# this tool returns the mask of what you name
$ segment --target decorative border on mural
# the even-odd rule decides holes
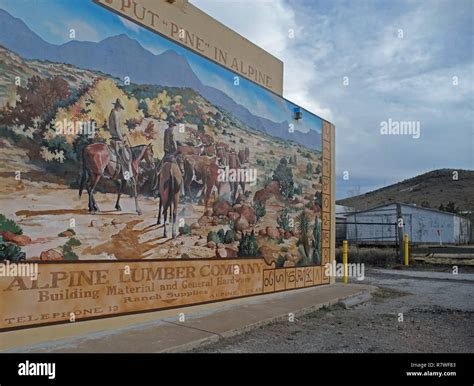
[[[332,156],[331,152],[332,146],[332,133],[334,126],[330,123],[324,120],[323,119],[322,130],[322,164],[322,206],[321,211],[322,231],[321,235],[322,249],[322,253],[321,264],[323,267],[331,261],[331,215],[332,203],[331,199],[332,195],[331,189],[332,181],[331,182],[333,172],[331,162]],[[323,270],[322,281],[324,283],[329,283],[330,277],[325,275],[325,270]]]

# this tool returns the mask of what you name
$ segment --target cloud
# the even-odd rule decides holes
[[[141,27],[137,24],[126,19],[120,16],[117,16],[120,20],[123,25],[132,31],[137,33],[140,32]]]
[[[75,32],[75,39],[82,41],[90,41],[97,42],[101,40],[101,36],[95,27],[91,25],[83,20],[79,19],[73,19],[69,20],[59,20],[55,23],[51,22],[46,22],[42,24],[49,29],[50,33],[58,37],[63,41],[67,41],[71,39],[69,34],[73,28]]]
[[[194,4],[283,61],[285,66],[284,97],[333,122],[336,126],[336,167],[338,196],[343,198],[351,187],[360,186],[362,192],[407,178],[432,169],[447,167],[473,169],[474,137],[474,75],[473,69],[474,3],[469,0],[432,0],[429,4],[406,0],[383,2],[371,0],[297,1],[232,1],[192,0]],[[390,118],[395,120],[420,121],[421,135],[419,139],[406,136],[380,136],[380,122]],[[341,177],[344,170],[350,171],[350,180],[343,182]],[[343,77],[348,77],[349,85],[343,85]],[[294,31],[294,39],[289,38],[289,29]]]
[[[322,46],[316,47],[311,54],[301,52],[299,46],[304,38],[304,31],[297,18],[294,10],[289,4],[282,0],[261,0],[252,2],[250,7],[249,2],[232,0],[221,2],[209,0],[194,0],[192,3],[221,22],[284,62],[285,75],[284,80],[284,93],[287,98],[305,108],[327,119],[331,119],[332,115],[328,106],[323,104],[316,96],[310,85],[314,81],[316,72],[314,60],[316,55],[321,55],[326,48]]]

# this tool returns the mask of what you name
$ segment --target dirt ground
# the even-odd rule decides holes
[[[171,237],[171,227],[168,223],[168,238],[163,237],[163,225],[156,225],[159,200],[139,195],[139,204],[143,214],[139,217],[135,211],[134,199],[123,193],[121,200],[122,212],[114,210],[116,194],[95,192],[95,199],[101,210],[93,215],[87,211],[87,192],[80,199],[77,191],[60,184],[23,180],[18,181],[13,177],[3,177],[4,183],[0,189],[0,206],[4,215],[8,218],[14,219],[23,229],[23,233],[31,238],[32,242],[22,248],[28,259],[36,259],[43,251],[60,248],[68,239],[63,237],[57,235],[72,227],[82,245],[74,248],[74,252],[83,260],[148,259],[191,257],[200,258],[216,258],[216,250],[207,247],[207,235],[209,231],[228,230],[230,225],[212,225],[208,222],[198,224],[205,210],[204,205],[186,202],[181,202],[177,214],[177,230],[181,220],[189,225],[194,224],[191,235],[179,235],[174,241]],[[296,236],[279,243],[275,240],[261,238],[258,244],[276,256],[283,250],[296,254]],[[284,207],[281,202],[272,199],[267,202],[267,214],[255,227],[256,232],[268,226],[275,226],[275,219]],[[235,241],[231,246],[237,251],[239,241]],[[70,221],[74,221],[73,228]]]
[[[264,326],[251,332],[226,339],[193,351],[206,353],[289,352],[356,353],[388,353],[407,352],[411,353],[448,352],[474,352],[474,302],[472,295],[474,284],[474,275],[469,275],[469,280],[450,280],[431,277],[428,271],[423,279],[413,277],[368,271],[364,283],[378,285],[379,289],[368,302],[357,305],[348,309],[341,304],[319,310],[299,318],[293,322],[280,322]],[[401,313],[404,321],[400,320]]]

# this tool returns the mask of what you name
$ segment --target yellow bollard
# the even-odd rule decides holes
[[[347,267],[348,261],[348,244],[347,240],[343,240],[343,283],[346,284],[347,284],[348,280],[348,271]]]
[[[409,243],[408,234],[405,234],[404,237],[404,265],[407,266],[409,265]]]

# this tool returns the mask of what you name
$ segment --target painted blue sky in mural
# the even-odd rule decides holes
[[[39,0],[33,3],[26,0],[0,0],[0,7],[8,12],[14,17],[18,17],[25,22],[30,29],[46,41],[58,45],[69,43],[69,29],[74,28],[76,32],[76,40],[98,42],[110,37],[125,34],[130,38],[138,41],[142,47],[156,55],[160,54],[168,50],[172,50],[185,57],[193,71],[204,85],[209,85],[222,91],[229,96],[237,103],[245,107],[254,114],[278,123],[285,122],[293,122],[296,130],[303,132],[314,130],[320,133],[322,123],[320,118],[304,110],[303,120],[296,122],[292,119],[295,105],[241,77],[239,86],[234,85],[234,73],[172,42],[120,17],[90,1],[80,0],[61,1],[57,0]]]

